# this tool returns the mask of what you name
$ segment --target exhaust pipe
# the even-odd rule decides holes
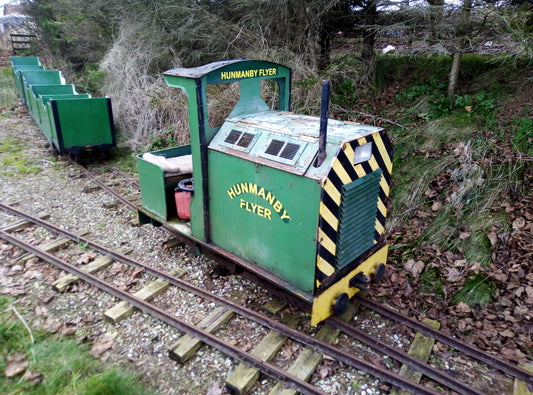
[[[319,168],[326,158],[327,129],[328,119],[329,96],[330,94],[330,81],[325,79],[322,83],[322,92],[321,103],[320,120],[319,141],[319,145],[317,158],[314,166]]]

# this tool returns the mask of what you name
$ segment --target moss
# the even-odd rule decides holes
[[[481,307],[491,302],[493,298],[494,286],[490,280],[490,279],[480,274],[479,274],[466,281],[464,287],[452,298],[457,302],[464,302],[471,308],[478,304]]]

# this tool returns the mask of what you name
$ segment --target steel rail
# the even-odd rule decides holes
[[[108,193],[110,194],[127,206],[133,211],[136,211],[137,207],[131,202],[115,191],[111,188],[106,185],[90,172],[89,170],[79,163],[72,160],[70,160],[70,163],[77,166],[80,170],[94,182]]]
[[[442,343],[461,351],[468,355],[481,361],[492,367],[496,368],[526,383],[528,387],[533,388],[533,373],[519,367],[510,364],[492,355],[488,354],[476,347],[460,341],[437,330],[428,325],[422,323],[403,315],[390,308],[372,301],[366,298],[360,297],[356,295],[354,300],[359,304],[377,312],[386,317],[406,325],[420,332],[426,336],[431,337]]]
[[[496,357],[490,355],[477,348],[446,335],[429,326],[401,315],[393,310],[364,298],[355,295],[355,299],[358,303],[376,311],[398,322],[403,323],[427,336],[432,337],[442,343],[457,349],[472,357],[477,359],[508,374],[525,382],[529,388],[533,389],[533,374],[526,370],[508,363]],[[84,173],[88,175],[104,189],[115,196],[135,211],[136,209],[135,205],[114,192],[112,189],[95,178],[88,170],[78,163],[74,162]],[[184,236],[178,233],[173,229],[162,224],[162,228],[168,233],[185,241],[191,242],[191,239]],[[415,364],[419,362],[416,360],[409,363]],[[218,255],[217,250],[212,250],[213,253]],[[193,244],[196,241],[192,240]]]
[[[394,373],[356,357],[327,343],[307,335],[270,318],[265,315],[243,307],[232,301],[198,287],[187,281],[146,265],[81,236],[76,235],[55,226],[47,221],[32,216],[0,202],[0,208],[11,213],[27,219],[32,222],[48,229],[76,242],[80,242],[97,251],[107,255],[123,263],[139,268],[143,268],[146,272],[171,284],[201,297],[212,302],[220,304],[237,314],[253,320],[259,324],[280,333],[285,336],[317,350],[348,365],[367,372],[380,379],[403,389],[419,394],[436,394],[437,392],[402,377]]]
[[[220,339],[208,332],[184,321],[173,315],[168,313],[149,303],[117,288],[103,280],[84,271],[34,246],[8,234],[0,229],[0,238],[1,238],[68,272],[77,276],[92,285],[116,297],[126,301],[133,306],[144,312],[156,317],[162,321],[180,330],[198,338],[203,342],[234,358],[238,359],[250,365],[276,380],[283,382],[296,390],[305,394],[318,394],[325,395],[326,393],[310,384],[294,376],[289,374],[283,369],[277,367],[237,348],[225,341]]]
[[[130,177],[130,174],[126,173],[119,169],[111,165],[109,162],[105,161],[103,163],[112,173],[117,174],[122,177],[127,178],[125,177]],[[140,189],[140,187],[139,183],[135,181],[131,181],[132,186],[136,187],[134,188]]]
[[[484,395],[486,393],[475,389],[470,385],[458,380],[435,368],[423,362],[396,348],[392,347],[361,330],[356,328],[349,324],[337,318],[330,318],[325,321],[332,326],[338,329],[357,340],[400,362],[434,380],[459,393]]]

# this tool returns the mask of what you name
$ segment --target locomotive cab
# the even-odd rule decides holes
[[[184,90],[188,96],[191,145],[150,153],[168,159],[190,155],[194,192],[190,202],[190,221],[179,220],[173,202],[173,191],[178,180],[168,178],[157,164],[142,156],[138,157],[142,202],[138,217],[141,223],[164,223],[191,238],[198,244],[221,254],[266,280],[312,305],[312,325],[334,314],[341,314],[352,296],[360,290],[368,289],[370,282],[381,278],[387,255],[387,247],[383,242],[384,225],[392,164],[392,148],[385,132],[381,128],[334,120],[328,120],[327,138],[321,141],[321,118],[289,113],[291,74],[289,68],[273,63],[240,59],[215,63],[191,69],[174,69],[164,73],[167,84]],[[240,100],[221,128],[209,128],[206,106],[206,85],[240,81]],[[279,110],[271,110],[260,96],[260,82],[265,78],[277,83]],[[317,161],[319,151],[323,152],[324,160]],[[179,177],[184,178],[191,174],[182,173]]]

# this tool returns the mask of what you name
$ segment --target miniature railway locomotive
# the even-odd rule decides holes
[[[367,290],[372,282],[379,282],[383,275],[388,249],[383,240],[392,165],[392,146],[383,128],[327,119],[327,100],[320,118],[290,113],[291,70],[281,65],[269,62],[238,59],[216,62],[196,68],[178,68],[165,72],[167,85],[184,90],[188,98],[191,144],[144,154],[137,157],[143,207],[137,210],[140,223],[164,224],[190,240],[201,250],[216,254],[312,306],[312,325],[316,324],[334,314],[339,315],[344,312],[351,297],[360,290]],[[211,128],[206,105],[208,84],[236,83],[240,85],[240,99],[222,126]],[[262,98],[260,93],[262,79],[276,82],[278,108],[272,111]]]
[[[116,141],[111,104],[111,98],[94,98],[87,94],[79,94],[76,90],[75,86],[66,84],[61,72],[57,70],[45,70],[37,57],[10,57],[11,63],[16,86],[22,101],[51,145],[61,153],[67,153],[76,159],[83,153],[105,153],[111,148],[116,146]]]

